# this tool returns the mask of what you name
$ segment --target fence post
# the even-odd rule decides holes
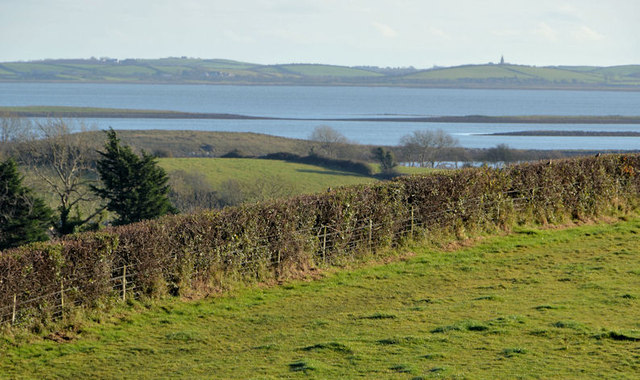
[[[61,308],[64,309],[64,280],[62,277],[61,282],[61,288],[60,292],[61,296]]]
[[[17,294],[15,293],[14,293],[13,302],[12,317],[11,321],[11,325],[14,325],[16,317],[17,298]]]
[[[411,239],[413,239],[414,235],[414,206],[412,206],[411,209]]]
[[[372,251],[372,234],[373,226],[371,218],[369,221],[369,237],[368,235],[369,248],[370,254]]]
[[[323,245],[322,252],[323,262],[326,262],[326,249],[327,231],[327,225],[323,226]]]
[[[125,301],[126,301],[126,277],[127,267],[126,263],[123,267],[122,282],[122,300]]]

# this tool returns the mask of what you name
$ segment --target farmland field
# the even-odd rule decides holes
[[[377,182],[375,178],[350,172],[332,169],[318,166],[275,160],[240,158],[163,158],[158,161],[160,165],[170,176],[172,172],[183,171],[192,174],[199,174],[205,177],[208,183],[215,189],[219,188],[222,184],[230,180],[237,181],[240,185],[251,186],[258,182],[266,186],[278,186],[286,188],[288,195],[313,193],[326,191],[327,187],[336,187]],[[402,174],[426,174],[436,169],[400,166],[396,170]],[[372,165],[375,169],[379,171],[379,165]]]
[[[276,67],[293,73],[310,76],[325,76],[348,77],[370,77],[383,76],[380,74],[369,71],[343,67],[339,66],[323,65],[293,64],[288,65],[280,65]]]
[[[111,317],[94,317],[94,321],[72,323],[47,339],[6,336],[0,340],[0,377],[21,378],[350,378],[636,378],[640,365],[640,328],[637,317],[640,312],[640,240],[640,217],[608,224],[586,225],[561,230],[518,227],[508,236],[490,237],[442,248],[422,244],[399,249],[394,262],[316,273],[313,280],[292,281],[273,287],[238,288],[229,296],[192,301],[133,302],[133,306],[116,310]]]
[[[236,158],[215,159],[207,158],[164,158],[159,160],[159,164],[170,174],[175,171],[182,170],[191,173],[201,173],[215,190],[223,183],[230,180],[234,180],[243,185],[251,185],[257,182],[268,185],[277,186],[275,185],[285,186],[290,189],[290,194],[312,193],[324,191],[329,187],[333,187],[376,182],[374,178],[347,172],[329,169],[323,167],[275,160]]]
[[[435,67],[431,69],[362,67],[354,67],[319,64],[280,64],[266,65],[219,59],[195,59],[185,58],[107,60],[64,60],[47,60],[28,62],[0,62],[0,81],[28,81],[49,80],[69,82],[84,82],[88,81],[109,82],[154,83],[301,84],[340,84],[396,86],[453,87],[466,87],[509,88],[580,88],[584,86],[617,89],[621,86],[636,90],[639,84],[638,75],[640,65],[630,65],[606,67],[575,66],[553,66],[541,67],[512,64],[473,64],[450,67]]]

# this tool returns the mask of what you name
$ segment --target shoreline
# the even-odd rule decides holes
[[[603,85],[581,84],[558,84],[554,83],[544,84],[525,84],[517,85],[513,84],[479,83],[458,83],[409,81],[405,82],[384,82],[314,81],[305,82],[295,81],[250,81],[246,80],[228,81],[206,81],[202,80],[168,81],[120,80],[51,80],[0,79],[0,83],[42,83],[65,84],[106,84],[159,85],[234,86],[295,87],[374,87],[432,89],[488,90],[513,90],[536,91],[600,91],[623,92],[640,92],[640,85],[635,84]]]
[[[526,131],[504,132],[500,132],[484,134],[480,134],[483,136],[521,136],[544,137],[640,137],[640,132],[628,131],[574,131],[566,130],[562,131],[544,130],[538,130],[534,131]]]
[[[329,122],[333,121],[348,122],[403,122],[426,123],[463,123],[526,124],[640,124],[640,116],[617,116],[611,115],[589,116],[558,116],[538,115],[516,116],[492,116],[478,115],[456,116],[422,117],[369,117],[347,118],[300,118],[272,117],[219,113],[198,113],[174,111],[100,108],[51,106],[26,106],[22,107],[0,107],[0,114],[22,117],[51,118],[112,118],[135,119],[200,119],[223,120],[289,120]],[[505,135],[500,133],[495,135]]]

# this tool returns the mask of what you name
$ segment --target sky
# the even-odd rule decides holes
[[[503,54],[508,63],[540,66],[555,65],[583,65],[606,66],[640,63],[640,0],[276,0],[0,0],[0,62],[64,58],[110,57],[115,58],[155,58],[183,56],[199,58],[219,58],[266,64],[291,63],[319,63],[352,66],[360,65],[422,68],[498,62]]]

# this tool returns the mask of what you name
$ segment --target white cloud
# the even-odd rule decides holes
[[[541,37],[549,41],[553,41],[554,42],[558,40],[558,32],[552,27],[546,23],[544,22],[540,22],[536,27],[533,32],[533,34]]]
[[[521,35],[521,31],[520,30],[512,29],[503,29],[499,30],[493,30],[491,31],[491,35],[498,37],[516,37]]]
[[[586,26],[582,26],[578,29],[573,31],[572,36],[577,40],[583,42],[595,42],[604,40],[605,36],[590,28]]]
[[[245,35],[241,35],[230,29],[225,29],[222,33],[224,36],[234,42],[247,44],[256,42],[255,41],[255,39],[251,37]]]
[[[0,0],[0,61],[54,57],[79,57],[109,55],[117,57],[184,55],[238,58],[265,63],[292,61],[301,62],[308,61],[345,64],[373,64],[396,66],[419,65],[423,62],[447,65],[487,61],[487,55],[505,54],[522,63],[539,64],[573,63],[578,64],[604,64],[640,61],[640,24],[636,21],[640,10],[640,0],[538,0],[534,1],[472,0],[443,1],[438,0],[104,0]]]
[[[429,33],[434,36],[443,39],[450,39],[451,37],[443,30],[439,28],[433,26],[429,28]]]
[[[380,34],[384,36],[389,38],[393,38],[398,36],[398,32],[388,25],[381,23],[377,22],[373,22],[372,25],[377,29]]]

